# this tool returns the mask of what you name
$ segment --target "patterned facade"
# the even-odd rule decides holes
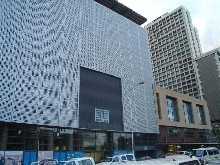
[[[197,31],[195,27],[193,27],[189,12],[182,6],[169,13],[166,13],[153,21],[146,26],[148,33],[149,42],[150,46],[151,58],[153,65],[153,69],[154,83],[168,89],[170,89],[198,98],[202,98],[202,92],[201,83],[199,77],[198,70],[195,63],[195,58],[201,56],[201,47],[200,45]]]
[[[79,128],[79,104],[80,66],[117,77],[121,79],[123,111],[124,131],[132,131],[152,133],[158,132],[154,107],[154,100],[152,88],[153,79],[152,76],[152,69],[146,31],[136,24],[99,4],[92,0],[36,1],[30,1],[2,0],[0,8],[0,70],[0,121],[13,122],[32,124],[65,127]],[[138,86],[138,83],[144,81],[144,85]]]

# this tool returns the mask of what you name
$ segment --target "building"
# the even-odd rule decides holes
[[[165,88],[170,89],[182,93],[187,94],[194,97],[202,99],[203,94],[202,93],[201,83],[199,77],[198,70],[196,67],[195,58],[201,56],[201,48],[199,39],[197,31],[195,27],[193,27],[189,11],[182,6],[169,13],[166,13],[145,26],[148,32],[149,44],[150,44],[151,60],[153,64],[153,72],[154,80],[155,84],[159,85]]]
[[[220,48],[216,48],[218,49],[215,49],[203,54],[203,56],[196,59],[198,66],[200,76],[203,90],[204,98],[207,102],[207,103],[209,110],[211,121],[215,123],[216,122],[220,122],[220,101],[219,103],[220,97]]]
[[[165,152],[175,152],[178,150],[187,150],[195,148],[201,147],[201,145],[211,145],[208,140],[207,134],[211,128],[210,118],[208,109],[206,101],[202,100],[171,90],[163,88],[158,85],[154,85],[154,91],[156,106],[157,123],[159,124],[160,133],[157,138],[157,146],[159,153]]]
[[[99,0],[33,1],[13,1],[2,0],[0,8],[0,43],[0,98],[0,157],[8,157],[12,156],[18,161],[22,161],[27,164],[45,157],[53,157],[59,160],[65,160],[82,155],[95,157],[96,163],[105,157],[114,154],[132,152],[142,154],[156,151],[156,135],[158,131],[155,112],[153,91],[152,87],[153,79],[147,33],[140,25],[146,21],[144,17],[133,11],[122,4],[114,0],[103,1]]]

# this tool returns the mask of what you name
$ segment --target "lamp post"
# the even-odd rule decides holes
[[[133,107],[131,110],[131,114],[132,128],[131,132],[132,134],[132,150],[133,156],[135,154],[134,147],[134,136],[133,123]],[[139,86],[137,85],[142,85],[146,82],[140,82],[136,85]],[[132,89],[132,91],[133,91],[136,86],[135,85]],[[134,97],[133,95],[133,99],[134,101]],[[136,106],[136,105],[135,104],[135,106]]]

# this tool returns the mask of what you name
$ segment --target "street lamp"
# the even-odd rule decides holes
[[[131,114],[132,128],[131,132],[132,134],[132,150],[133,156],[135,154],[134,149],[134,137],[133,124],[133,107],[131,110]],[[136,85],[138,86],[134,86],[132,89],[132,91],[133,91],[135,87],[139,86],[137,85],[142,85],[146,82],[143,81],[141,82],[140,82]],[[134,101],[134,97],[133,95],[133,99]],[[136,106],[136,105],[135,104],[135,106]]]

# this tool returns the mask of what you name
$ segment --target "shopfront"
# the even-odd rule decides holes
[[[74,157],[90,156],[94,158],[96,162],[99,162],[107,157],[115,154],[128,153],[132,153],[132,138],[131,133],[106,131],[65,128],[49,127],[32,125],[13,123],[8,123],[2,122],[0,125],[0,153],[1,157],[12,157],[19,161],[29,162],[33,162],[41,159],[50,157],[55,158],[60,161],[68,160]],[[135,148],[137,155],[141,150],[145,151],[144,146],[150,146],[155,145],[155,138],[147,134],[135,134]],[[137,146],[142,146],[142,150],[140,147]]]

